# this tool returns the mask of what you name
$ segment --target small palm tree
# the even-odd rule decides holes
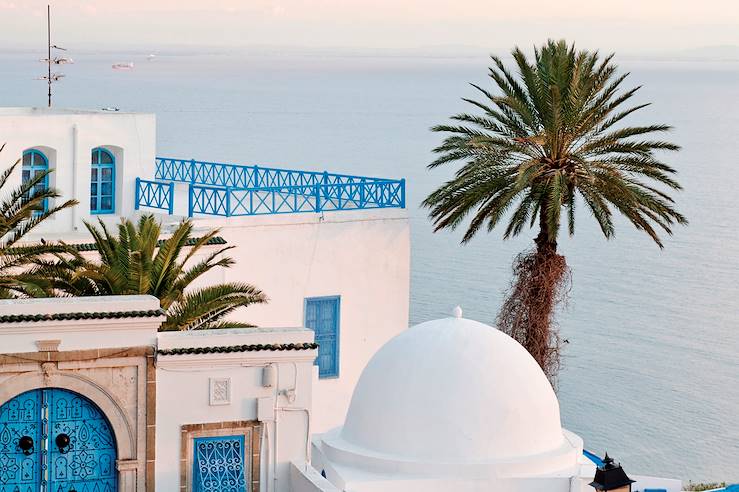
[[[51,171],[45,171],[36,175],[16,188],[9,191],[0,204],[0,298],[25,297],[42,297],[49,294],[50,286],[48,279],[28,274],[27,268],[45,256],[52,254],[62,254],[70,251],[64,244],[43,242],[24,245],[24,240],[29,232],[41,223],[59,211],[77,204],[76,200],[68,200],[58,205],[45,209],[43,205],[44,201],[59,198],[60,194],[54,188],[46,188],[42,190],[35,190],[37,186],[45,181],[46,177]],[[10,177],[20,162],[17,162],[0,174],[0,194],[9,182]],[[0,153],[3,149],[4,145],[0,147]]]
[[[672,177],[676,170],[660,160],[658,152],[679,150],[679,146],[650,136],[671,130],[668,125],[621,126],[621,121],[648,104],[624,107],[639,89],[619,90],[627,74],[618,75],[612,54],[602,59],[597,52],[578,51],[564,41],[550,41],[536,51],[532,61],[518,47],[512,51],[516,74],[494,55],[489,75],[497,89],[493,92],[473,84],[484,100],[463,99],[481,112],[477,114],[462,113],[451,118],[460,124],[435,126],[432,130],[449,134],[435,151],[440,155],[428,168],[461,161],[455,176],[428,196],[424,203],[437,230],[465,225],[464,244],[483,228],[491,231],[505,221],[503,238],[517,236],[528,227],[536,228],[535,251],[520,256],[514,266],[514,283],[498,317],[498,324],[527,348],[551,378],[557,373],[559,339],[552,327],[552,313],[563,294],[568,277],[565,259],[557,254],[557,240],[563,222],[570,236],[575,233],[575,209],[584,205],[597,222],[606,239],[614,236],[613,212],[618,212],[663,248],[658,229],[670,235],[674,225],[688,222],[675,208],[666,190],[682,188]]]
[[[105,295],[148,294],[160,298],[161,306],[167,313],[167,321],[161,326],[161,331],[249,327],[254,325],[225,319],[231,313],[241,307],[267,302],[266,296],[254,286],[244,283],[224,283],[196,289],[189,287],[199,277],[217,267],[229,267],[235,262],[223,254],[234,246],[222,247],[208,254],[201,260],[195,261],[197,254],[219,231],[214,230],[197,239],[192,237],[193,226],[190,221],[182,221],[169,239],[160,239],[161,227],[152,215],[143,215],[136,224],[129,220],[122,220],[118,227],[117,236],[111,233],[101,220],[99,227],[85,223],[93,238],[100,256],[100,262],[87,260],[80,256],[72,258],[59,256],[54,262],[40,263],[34,274],[53,278],[55,288],[68,294],[78,296]]]

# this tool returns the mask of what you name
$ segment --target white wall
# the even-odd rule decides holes
[[[680,492],[682,489],[682,480],[655,477],[647,476],[629,475],[631,479],[636,480],[631,489],[636,492],[648,489],[663,489],[669,492]]]
[[[76,207],[63,211],[42,224],[34,232],[38,235],[53,233],[67,233],[83,229],[82,221],[102,217],[112,222],[118,221],[115,215],[90,216],[89,211],[91,149],[98,147],[107,147],[116,157],[116,215],[131,215],[134,210],[134,194],[135,178],[153,179],[156,138],[155,116],[150,114],[35,108],[0,108],[0,145],[6,142],[6,147],[0,155],[0,170],[4,170],[20,158],[25,150],[36,148],[44,152],[49,160],[49,167],[55,169],[50,178],[50,184],[58,189],[64,196],[55,200],[57,204],[74,197],[81,203]],[[21,166],[19,165],[11,178],[10,186],[14,187],[21,184]]]
[[[318,213],[219,219],[197,219],[197,227],[206,229],[221,227],[220,235],[237,248],[227,252],[237,261],[233,267],[212,274],[206,281],[250,282],[263,290],[270,299],[268,304],[252,306],[234,314],[234,318],[267,327],[282,326],[302,326],[304,322],[304,298],[311,297],[340,295],[340,366],[338,378],[317,380],[314,390],[314,432],[319,433],[342,424],[356,383],[369,358],[388,340],[408,327],[410,258],[409,224],[405,209],[326,213],[322,218]]]
[[[0,324],[0,352],[5,353],[38,352],[37,340],[60,340],[59,351],[142,346],[150,346],[155,343],[157,330],[164,316],[156,317],[58,320],[35,322],[7,322]],[[143,311],[159,309],[159,300],[152,296],[106,296],[98,297],[0,300],[0,315],[29,315],[44,314]]]
[[[233,268],[209,273],[201,282],[245,281],[255,284],[270,297],[269,304],[240,311],[234,317],[263,326],[302,326],[304,322],[304,301],[306,297],[341,295],[340,344],[340,374],[337,379],[322,379],[316,384],[314,431],[321,432],[342,424],[356,381],[370,357],[387,341],[408,326],[410,259],[409,223],[406,210],[388,209],[338,212],[291,214],[253,217],[208,218],[196,219],[201,230],[222,227],[220,235],[237,248],[228,253],[237,261]],[[77,197],[79,205],[48,220],[35,230],[33,236],[77,242],[90,242],[81,220],[96,220],[100,216],[109,224],[118,223],[120,216],[134,217],[134,183],[136,176],[153,179],[155,151],[155,115],[87,111],[20,108],[0,108],[0,137],[9,143],[0,156],[0,169],[21,158],[24,149],[44,146],[53,167],[52,182],[64,195],[63,199]],[[89,177],[90,150],[98,146],[109,146],[123,161],[117,163],[116,215],[89,216]],[[186,185],[176,185],[175,210],[184,214],[187,206]],[[182,217],[161,215],[162,221],[171,223],[179,221]],[[20,184],[20,165],[13,179]]]
[[[309,464],[305,463],[291,463],[290,478],[291,492],[340,492],[340,490],[320,475],[318,471]]]
[[[290,390],[295,391],[295,400],[290,402],[285,394],[278,397],[277,425],[278,447],[274,447],[275,427],[273,420],[276,412],[270,410],[264,423],[268,430],[263,436],[261,491],[289,492],[290,461],[307,461],[308,416],[304,409],[310,409],[311,397],[312,361],[315,357],[315,350],[296,351],[258,351],[224,354],[180,355],[159,355],[157,362],[156,490],[164,492],[179,490],[180,480],[180,433],[181,425],[258,419],[258,398],[270,398]],[[219,330],[211,332],[180,332],[160,333],[158,348],[220,346],[251,344],[275,344],[312,342],[313,334],[310,330],[298,329],[263,329]],[[231,404],[211,406],[209,400],[209,380],[214,377],[231,377]],[[263,368],[271,364],[278,369],[279,386],[263,387]],[[272,471],[275,449],[278,449],[276,489],[267,488],[274,478]]]

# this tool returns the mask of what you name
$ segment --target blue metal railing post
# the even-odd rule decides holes
[[[229,217],[231,216],[231,189],[230,187],[226,187],[225,191],[226,195],[226,200],[225,198],[226,204],[226,216]]]
[[[195,163],[194,159],[191,159],[190,162],[189,175],[190,183],[195,183]]]
[[[254,187],[257,188],[259,187],[259,168],[256,164],[253,168],[253,175]]]
[[[168,211],[169,215],[172,215],[174,210],[174,191],[175,189],[174,182],[170,181],[169,186],[169,204]]]
[[[135,185],[135,210],[139,210],[140,206],[140,178],[136,176]]]
[[[360,209],[364,208],[365,204],[366,196],[365,198],[366,188],[366,179],[362,178],[360,183],[359,185],[360,189],[359,190],[360,194],[359,207]]]
[[[188,217],[193,217],[193,185],[191,182],[188,186]]]
[[[320,185],[315,184],[317,185],[314,185],[315,207],[315,212],[319,212],[321,211],[320,192]]]
[[[401,200],[400,207],[402,208],[406,208],[406,181],[403,177],[400,181],[400,188]]]

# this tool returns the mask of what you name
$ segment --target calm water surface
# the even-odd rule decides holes
[[[669,238],[663,251],[621,220],[615,240],[605,241],[586,212],[579,214],[576,236],[560,243],[574,274],[571,301],[559,318],[563,334],[568,340],[559,396],[565,425],[583,437],[589,449],[617,456],[631,472],[696,479],[739,480],[739,315],[739,267],[737,141],[739,137],[739,63],[633,61],[621,62],[623,68],[632,72],[631,83],[645,85],[638,99],[655,103],[633,122],[667,122],[677,127],[672,137],[684,150],[672,158],[685,189],[677,203],[692,223]],[[78,55],[56,93],[57,106],[96,108],[111,106],[158,114],[158,152],[163,155],[265,164],[407,178],[413,247],[411,323],[446,315],[455,304],[463,305],[465,316],[492,323],[510,277],[510,264],[516,253],[531,246],[532,232],[517,240],[503,241],[498,233],[482,235],[467,246],[459,246],[460,233],[433,233],[419,204],[425,195],[451,174],[449,170],[424,170],[440,137],[427,129],[466,107],[458,98],[474,95],[467,82],[485,83],[486,58],[439,58],[221,55],[163,56],[146,63],[143,55]],[[0,106],[44,105],[44,82],[31,80],[43,71],[37,54],[1,55]],[[132,72],[114,72],[109,67],[114,61],[135,61]]]

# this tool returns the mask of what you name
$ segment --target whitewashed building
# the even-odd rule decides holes
[[[238,311],[234,316],[262,327],[307,326],[315,330],[321,343],[315,392],[314,430],[324,431],[343,422],[354,384],[373,352],[408,325],[410,258],[409,224],[405,207],[405,182],[401,180],[318,172],[156,157],[156,124],[155,115],[109,111],[35,108],[0,108],[0,134],[7,144],[0,156],[1,169],[21,159],[11,184],[18,184],[40,170],[53,169],[48,182],[62,193],[61,201],[76,198],[80,205],[61,211],[34,230],[35,238],[62,239],[73,244],[91,241],[83,222],[102,220],[110,226],[143,212],[156,213],[166,226],[192,216],[197,232],[220,228],[218,243],[239,246],[228,253],[236,260],[233,268],[213,270],[200,282],[249,281],[269,296],[269,303]]]
[[[116,296],[108,297],[0,301],[0,492],[111,492],[200,490],[263,491],[290,491],[290,463],[306,461],[309,454],[314,363],[317,353],[313,331],[303,328],[271,328],[157,333],[164,316],[157,299],[150,296]]]
[[[156,298],[149,295],[0,301],[0,492],[41,492],[219,491],[224,492],[489,492],[592,492],[598,459],[584,455],[583,439],[561,427],[558,401],[539,366],[516,341],[489,326],[456,316],[417,325],[392,339],[371,358],[356,387],[344,426],[316,435],[312,428],[315,381],[313,362],[318,353],[313,331],[302,327],[170,332],[156,332],[164,317]],[[679,492],[680,481],[627,475],[620,467],[606,463],[600,473],[614,472],[627,487],[601,489]]]
[[[357,492],[489,492],[592,492],[597,463],[611,474],[620,472],[625,480],[600,489],[624,492],[642,490],[677,492],[681,490],[681,481],[639,476],[627,477],[620,467],[586,452],[582,438],[562,427],[558,400],[545,375],[531,355],[516,340],[492,327],[463,317],[459,306],[450,317],[419,324],[398,335],[379,350],[366,367],[355,390],[345,424],[314,439],[312,466],[325,480],[324,485],[295,489],[299,492],[339,490]]]
[[[586,452],[582,438],[562,428],[557,397],[536,363],[518,343],[491,327],[455,315],[408,328],[409,284],[409,227],[405,209],[405,182],[400,180],[156,157],[154,116],[121,112],[0,108],[0,133],[8,142],[0,157],[6,164],[22,161],[12,178],[16,185],[44,169],[54,169],[48,183],[81,203],[42,224],[33,240],[45,238],[81,244],[90,241],[82,222],[99,219],[110,225],[145,211],[157,213],[167,229],[189,215],[199,231],[221,229],[213,245],[234,244],[235,267],[213,273],[202,282],[249,281],[267,293],[271,302],[238,313],[238,317],[261,328],[158,333],[164,314],[157,299],[149,295],[0,301],[0,492],[129,492],[133,491],[306,492],[539,492],[587,492],[607,473],[621,474],[618,490],[680,491],[680,481],[638,476],[627,477],[621,468]]]

